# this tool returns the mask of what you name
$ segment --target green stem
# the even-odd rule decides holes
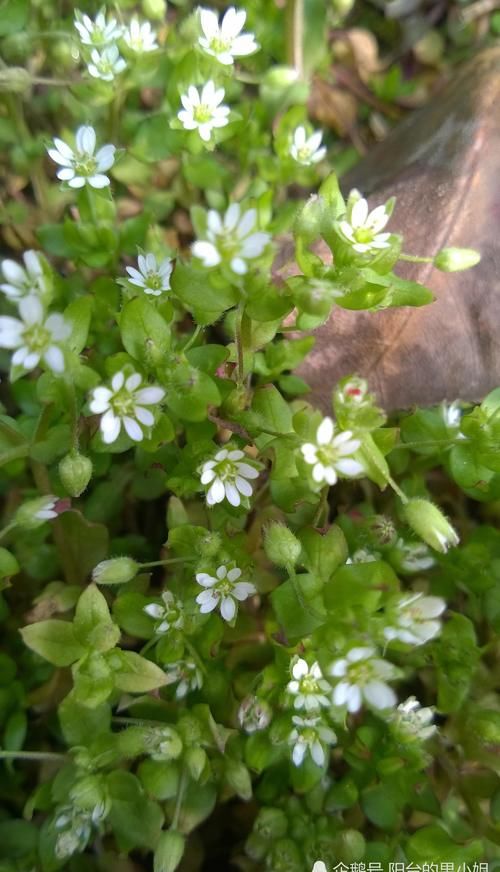
[[[57,753],[45,752],[14,751],[13,751],[0,750],[0,759],[15,759],[38,760],[52,760],[65,761],[68,759],[66,755]]]
[[[207,670],[197,651],[194,646],[187,637],[184,637],[184,642],[194,660],[200,669],[206,676]]]
[[[400,499],[405,506],[409,501],[404,493],[394,481],[391,476],[388,479],[388,483],[392,488]]]
[[[242,387],[244,382],[244,353],[243,348],[242,325],[244,312],[244,308],[243,304],[240,304],[237,309],[236,313],[235,328],[235,340],[237,360],[237,383],[239,387]]]
[[[171,558],[163,560],[149,562],[140,564],[140,568],[143,569],[153,568],[158,566],[162,566],[181,563],[188,563],[193,562],[196,558],[184,558],[180,557],[178,558]]]
[[[15,521],[12,521],[4,527],[0,532],[0,541],[2,541],[17,525]]]
[[[184,793],[186,785],[186,772],[184,767],[181,772],[177,793],[175,809],[171,827],[175,830],[179,827],[178,826]]]
[[[300,589],[294,567],[290,564],[286,568],[289,578],[298,601],[303,611],[310,615],[310,616],[324,621],[325,616],[312,607],[306,602]]]
[[[304,74],[304,58],[303,54],[304,32],[304,0],[287,0],[286,16],[287,20],[287,56],[288,64],[296,70],[298,78],[302,79]]]
[[[90,213],[92,218],[92,220],[95,226],[98,227],[99,221],[95,207],[95,203],[92,191],[90,185],[86,185],[86,195]]]
[[[399,255],[399,259],[405,261],[413,263],[432,263],[434,259],[433,257],[425,257],[400,253]]]
[[[182,352],[184,353],[191,348],[198,337],[203,328],[201,325],[197,325],[191,336],[183,347]]]

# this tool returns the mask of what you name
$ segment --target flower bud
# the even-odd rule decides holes
[[[67,508],[64,501],[53,495],[46,495],[24,503],[17,511],[14,520],[15,524],[23,529],[27,530],[36,529],[48,520],[53,520],[63,511]]]
[[[91,478],[93,466],[91,460],[83,455],[76,451],[73,451],[60,461],[58,469],[61,481],[66,491],[73,497],[79,497],[85,490]]]
[[[308,87],[307,83],[299,80],[298,73],[293,67],[281,66],[274,66],[263,77],[260,89],[260,94],[263,101],[272,106],[279,106],[290,105],[291,103],[300,104],[306,102],[308,94]]]
[[[176,830],[172,829],[166,832],[162,832],[158,841],[154,856],[154,863],[153,868],[154,872],[175,872],[181,861],[184,853],[185,843],[185,836]]]
[[[225,775],[228,783],[240,798],[246,801],[252,797],[252,784],[250,774],[248,769],[241,761],[227,758],[225,768]]]
[[[190,747],[185,754],[185,762],[191,776],[194,781],[198,781],[204,769],[207,762],[207,755],[204,749],[200,747]]]
[[[70,790],[69,797],[72,803],[76,806],[81,809],[92,811],[107,808],[108,802],[105,785],[102,776],[92,774],[84,777],[78,781]],[[105,814],[100,814],[101,819]]]
[[[433,265],[441,271],[450,272],[459,271],[468,269],[478,264],[481,259],[481,255],[475,249],[452,247],[441,249],[434,258]]]
[[[272,712],[268,703],[255,696],[248,696],[242,702],[238,711],[238,720],[242,728],[249,734],[266,729],[270,722],[272,717]]]
[[[371,521],[369,528],[377,543],[381,545],[389,545],[394,543],[397,537],[397,533],[392,519],[384,515],[375,515]]]
[[[165,19],[167,6],[165,0],[143,0],[142,5],[142,9],[145,16],[150,19],[161,21]]]
[[[0,92],[15,94],[25,94],[30,88],[32,83],[32,79],[28,71],[21,67],[11,67],[0,70]]]
[[[254,831],[263,838],[269,841],[285,836],[288,828],[288,820],[284,811],[277,808],[262,808],[258,814],[254,824]]]
[[[264,548],[267,556],[275,565],[280,567],[295,566],[300,556],[302,548],[301,543],[289,529],[281,523],[275,522],[268,526],[264,533]]]
[[[128,582],[135,578],[139,569],[139,565],[136,561],[129,557],[121,557],[103,561],[96,566],[92,573],[92,580],[98,584],[110,585],[117,584],[123,584]]]
[[[408,525],[433,549],[442,553],[446,553],[450,547],[458,544],[459,536],[439,508],[429,501],[421,498],[413,498],[402,509]]]

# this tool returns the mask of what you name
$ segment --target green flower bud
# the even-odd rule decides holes
[[[185,762],[190,774],[194,781],[198,781],[207,763],[207,755],[203,748],[199,747],[191,747],[186,753],[185,758]]]
[[[481,255],[475,249],[452,247],[441,249],[435,257],[433,261],[434,266],[442,271],[449,272],[459,271],[468,269],[478,264],[481,259]]]
[[[260,89],[260,94],[264,102],[273,106],[281,105],[281,107],[293,103],[298,104],[305,103],[307,99],[309,90],[307,83],[299,80],[297,72],[294,68],[285,66],[274,66],[263,77]]]
[[[32,83],[32,79],[28,71],[21,67],[12,67],[0,70],[0,92],[15,94],[25,94],[30,88]]]
[[[451,546],[456,546],[459,541],[458,535],[439,508],[426,499],[415,498],[410,500],[403,508],[403,513],[409,526],[433,549],[445,554]]]
[[[164,19],[166,15],[167,5],[165,0],[143,0],[142,5],[142,9],[145,16],[150,19],[160,21]]]
[[[345,18],[349,13],[353,7],[355,0],[332,0],[332,5],[334,10],[341,18]]]
[[[93,581],[99,584],[109,585],[116,584],[123,584],[135,578],[139,569],[139,564],[130,557],[121,557],[103,561],[96,566],[92,573],[92,577]]]
[[[321,232],[324,209],[324,203],[318,195],[311,195],[297,215],[294,224],[294,230],[295,234],[301,236],[306,244],[318,238]]]
[[[78,452],[74,451],[67,455],[60,461],[58,469],[60,478],[63,485],[68,494],[73,497],[79,497],[85,490],[91,478],[93,468],[91,460]]]
[[[80,779],[71,789],[69,795],[71,803],[81,809],[90,810],[107,807],[107,797],[106,788],[102,776],[92,774]]]
[[[163,761],[159,761],[148,758],[141,763],[138,770],[138,775],[146,791],[153,797],[161,801],[165,801],[176,797],[178,792],[179,784],[179,768],[177,764],[173,762],[167,763]]]
[[[286,836],[288,826],[288,820],[284,811],[277,808],[262,808],[258,814],[254,824],[254,832],[263,838],[269,841]]]
[[[154,855],[154,863],[153,868],[154,872],[175,872],[181,861],[184,853],[185,845],[185,836],[176,830],[170,830],[161,834]]]
[[[283,524],[276,522],[268,526],[264,533],[264,548],[267,556],[275,565],[280,567],[295,566],[299,560],[302,548],[301,543],[291,531]]]
[[[24,503],[17,511],[14,520],[15,524],[23,529],[28,530],[35,529],[39,527],[48,520],[52,520],[56,518],[60,512],[61,508],[64,508],[63,501],[60,501],[58,497],[51,495],[46,495]]]
[[[23,62],[28,57],[32,47],[30,35],[24,31],[13,33],[6,37],[2,41],[2,55],[5,62],[12,63]]]
[[[248,800],[252,797],[252,784],[250,774],[247,768],[242,762],[237,760],[226,759],[225,772],[227,782],[241,799]]]

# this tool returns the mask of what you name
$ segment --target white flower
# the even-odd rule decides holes
[[[241,575],[241,570],[236,567],[228,570],[226,565],[220,565],[216,571],[216,578],[206,573],[198,573],[195,580],[205,589],[195,598],[202,614],[210,612],[219,607],[221,615],[228,622],[233,620],[237,614],[238,602],[244,601],[256,593],[256,589],[254,585],[248,582],[238,581]]]
[[[336,735],[332,729],[322,724],[321,719],[316,717],[308,718],[293,716],[292,720],[295,725],[288,737],[288,742],[292,747],[292,759],[295,766],[301,765],[307,753],[309,753],[314,763],[320,767],[324,765],[326,758],[325,748],[335,744],[337,739]]]
[[[354,251],[364,253],[375,251],[389,247],[389,239],[391,234],[387,232],[381,232],[388,222],[393,208],[394,201],[390,200],[384,205],[379,206],[370,212],[366,199],[362,198],[358,191],[354,190],[349,194],[345,218],[339,222],[338,229],[345,240],[351,244]]]
[[[122,425],[131,439],[138,442],[144,438],[143,427],[151,427],[154,423],[154,414],[145,406],[156,405],[163,399],[165,392],[161,387],[154,385],[148,385],[141,387],[142,378],[137,372],[126,377],[123,372],[117,372],[111,379],[111,389],[104,386],[99,386],[93,390],[91,401],[89,405],[91,412],[95,414],[103,414],[100,423],[100,427],[103,441],[108,445],[118,438]]]
[[[200,259],[205,267],[213,267],[225,260],[233,272],[239,275],[244,275],[248,270],[247,260],[258,257],[264,250],[270,239],[270,235],[265,232],[255,230],[257,219],[257,213],[255,209],[249,209],[242,213],[239,203],[233,203],[228,208],[223,217],[214,210],[208,210],[206,240],[200,240],[195,242],[192,247],[192,252],[194,256]]]
[[[171,260],[167,257],[159,264],[152,253],[147,254],[138,256],[138,265],[139,269],[132,267],[126,267],[126,270],[130,277],[131,284],[143,288],[146,294],[156,296],[160,296],[162,292],[166,291],[170,289],[170,278],[173,268]]]
[[[346,564],[366,563],[375,562],[380,559],[380,553],[376,552],[371,552],[366,548],[362,548],[356,550],[352,555],[352,557],[347,559]]]
[[[171,591],[166,590],[161,595],[163,605],[152,603],[144,607],[143,611],[156,621],[155,628],[155,632],[160,635],[165,633],[170,629],[182,629],[184,624],[183,605],[179,599],[175,598]]]
[[[135,16],[130,22],[128,28],[123,32],[123,37],[130,49],[137,53],[149,52],[157,50],[159,48],[155,31],[152,29],[151,25],[148,21],[140,22]]]
[[[113,81],[115,77],[125,70],[127,65],[125,60],[121,57],[117,46],[113,44],[105,47],[101,50],[93,49],[91,53],[91,61],[88,65],[88,71],[91,76],[108,82]]]
[[[422,707],[418,700],[414,696],[410,696],[407,700],[397,706],[397,708],[391,716],[390,721],[396,733],[401,734],[401,739],[406,740],[410,739],[425,741],[436,732],[437,728],[432,722],[434,717],[434,709],[431,707]]]
[[[371,706],[377,709],[387,709],[396,705],[397,699],[394,692],[384,680],[397,678],[397,673],[393,665],[377,657],[374,649],[369,647],[355,647],[348,652],[345,658],[334,661],[329,668],[328,672],[333,677],[342,679],[334,688],[332,699],[334,705],[341,706],[345,705],[349,712],[354,713],[361,708],[363,700]]]
[[[57,517],[59,513],[56,508],[59,501],[59,497],[47,496],[44,502],[34,514],[34,517],[39,520],[51,520]]]
[[[442,598],[434,596],[425,596],[421,591],[403,598],[397,604],[395,613],[391,616],[392,624],[384,628],[385,638],[390,641],[396,639],[405,643],[415,645],[421,645],[438,635],[441,629],[441,621],[437,619],[446,610],[446,603]]]
[[[241,495],[248,497],[252,496],[253,490],[249,480],[258,478],[259,474],[258,470],[244,461],[245,455],[241,450],[234,450],[222,449],[215,454],[214,459],[207,461],[202,465],[200,480],[202,485],[210,485],[207,492],[206,499],[209,507],[226,499],[232,505],[236,507],[241,504]]]
[[[166,684],[173,684],[179,682],[175,694],[176,699],[183,699],[189,692],[197,690],[201,688],[203,684],[203,676],[201,670],[193,661],[187,660],[179,660],[174,663],[167,664],[165,667],[166,679]]]
[[[259,46],[256,42],[253,33],[241,33],[246,20],[246,12],[230,7],[224,15],[220,24],[217,15],[214,11],[203,8],[199,9],[200,21],[203,34],[198,40],[200,46],[208,54],[214,57],[221,63],[228,66],[233,64],[235,57],[250,55],[258,50]]]
[[[200,94],[198,89],[192,85],[188,88],[187,94],[181,95],[181,101],[184,108],[178,112],[178,117],[186,130],[197,130],[202,140],[208,142],[211,138],[213,129],[223,127],[228,124],[229,107],[221,104],[225,94],[224,88],[216,89],[213,81],[209,80],[203,87]]]
[[[11,362],[13,366],[21,366],[27,371],[33,370],[41,360],[52,370],[57,373],[64,372],[64,355],[60,345],[71,335],[71,328],[61,313],[53,313],[45,318],[44,309],[39,299],[33,295],[20,299],[19,308],[20,319],[7,316],[0,317],[0,348],[15,349]]]
[[[305,127],[301,125],[295,129],[290,147],[290,155],[296,162],[304,166],[310,166],[319,162],[323,159],[326,153],[326,147],[321,145],[323,135],[321,131],[315,131],[308,138]]]
[[[103,47],[114,42],[120,38],[122,34],[122,28],[114,17],[106,20],[106,11],[104,6],[97,15],[94,22],[89,16],[78,11],[75,12],[75,27],[79,34],[82,44],[94,47]]]
[[[14,518],[14,523],[22,529],[29,530],[35,529],[41,526],[44,522],[52,520],[56,518],[69,507],[69,502],[60,500],[58,497],[51,495],[45,495],[23,503],[18,509]]]
[[[353,433],[348,430],[334,435],[335,429],[334,424],[331,418],[325,417],[317,429],[316,438],[316,444],[306,443],[300,447],[306,463],[313,465],[313,480],[319,484],[325,481],[330,485],[337,483],[338,473],[347,476],[355,476],[364,471],[362,464],[350,457],[360,446],[360,441],[353,438]]]
[[[315,661],[310,668],[305,659],[299,658],[292,664],[292,680],[287,683],[287,691],[295,697],[293,704],[296,710],[304,708],[308,714],[330,704],[326,694],[331,691],[330,685],[324,678],[319,664]]]
[[[0,284],[0,289],[10,298],[15,300],[33,294],[38,296],[44,292],[46,287],[40,255],[35,250],[28,250],[23,254],[24,268],[16,262],[10,259],[6,259],[1,262],[0,268],[6,283]]]
[[[428,547],[425,543],[417,542],[406,542],[401,538],[396,541],[396,547],[401,554],[400,561],[401,568],[407,572],[419,572],[429,569],[435,565],[435,560]]]
[[[95,154],[96,138],[95,130],[90,126],[80,126],[75,135],[76,151],[59,138],[54,138],[55,148],[48,149],[49,156],[62,167],[57,172],[57,177],[73,188],[82,188],[86,183],[95,188],[102,188],[110,184],[109,179],[104,173],[113,166],[115,157],[115,146],[110,144],[104,145]]]

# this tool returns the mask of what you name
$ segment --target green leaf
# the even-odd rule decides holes
[[[167,679],[164,671],[151,661],[132,651],[117,650],[112,652],[112,660],[108,661],[113,669],[115,685],[120,690],[133,693],[145,693],[167,684]]]
[[[292,414],[288,404],[274,385],[269,384],[256,389],[252,403],[252,413],[255,415],[259,425],[265,430],[267,429],[276,433],[288,433],[293,432],[292,419]]]
[[[368,788],[363,791],[361,798],[361,805],[365,814],[370,821],[378,827],[385,830],[393,829],[397,824],[399,816],[399,810],[396,802],[393,788],[383,784],[379,784]]]
[[[348,546],[342,530],[337,525],[332,525],[325,534],[313,528],[308,528],[298,533],[303,548],[302,563],[310,571],[326,582],[340,565],[344,564],[348,556]]]
[[[3,0],[0,4],[0,37],[22,31],[25,27],[29,16],[30,4],[29,0]]]
[[[100,734],[104,734],[109,731],[111,723],[111,709],[109,705],[103,704],[94,708],[89,708],[82,705],[75,699],[74,693],[70,692],[63,700],[58,709],[58,716],[64,738],[68,746],[87,745]]]
[[[120,849],[127,852],[136,847],[146,847],[152,850],[157,844],[163,824],[164,816],[159,805],[147,797],[138,778],[131,773],[117,770],[109,774],[106,779],[107,786],[111,802],[111,808],[108,820],[117,839]]]
[[[444,829],[437,825],[433,825],[420,828],[406,843],[405,849],[408,859],[414,862],[428,862],[435,863],[440,862],[457,863],[462,864],[475,861],[483,855],[483,844],[482,840],[475,839],[464,844],[457,844]]]
[[[115,647],[120,637],[120,631],[118,627],[111,619],[109,609],[105,597],[98,589],[95,584],[90,584],[79,598],[76,608],[74,622],[75,635],[82,644],[90,650],[105,651]]]
[[[18,562],[14,555],[6,549],[0,546],[0,579],[10,578],[10,577],[19,573],[20,569]]]
[[[172,276],[172,289],[179,299],[192,314],[198,324],[204,326],[209,325],[219,320],[224,313],[238,302],[236,290],[226,283],[221,287],[214,287],[211,282],[206,270],[202,271],[196,269],[190,265],[178,264]]]
[[[438,710],[443,713],[454,712],[460,709],[468,698],[471,686],[480,658],[480,651],[477,645],[476,636],[473,623],[466,616],[459,614],[453,614],[449,620],[445,623],[440,637],[434,642],[433,651],[433,657],[436,667],[438,687]]]
[[[85,647],[81,645],[77,638],[72,624],[61,620],[48,620],[26,626],[20,630],[24,642],[29,648],[54,665],[61,667],[68,666],[86,654]]]
[[[287,638],[292,639],[309,635],[328,620],[321,598],[317,596],[305,603],[299,599],[296,591],[290,579],[277,587],[271,594],[271,599],[276,618],[283,629]]]
[[[79,511],[68,511],[59,516],[58,523],[64,539],[64,558],[68,576],[77,584],[85,582],[94,567],[107,556],[109,549],[109,536],[107,528],[103,525],[87,521]]]
[[[91,297],[87,296],[73,301],[64,311],[64,318],[71,326],[72,330],[71,335],[68,341],[69,346],[74,352],[80,353],[86,345],[92,315],[93,301]]]
[[[126,304],[120,316],[120,328],[123,344],[129,354],[135,359],[146,365],[157,364],[164,361],[165,355],[169,349],[171,336],[169,326],[151,302],[139,297]]]

